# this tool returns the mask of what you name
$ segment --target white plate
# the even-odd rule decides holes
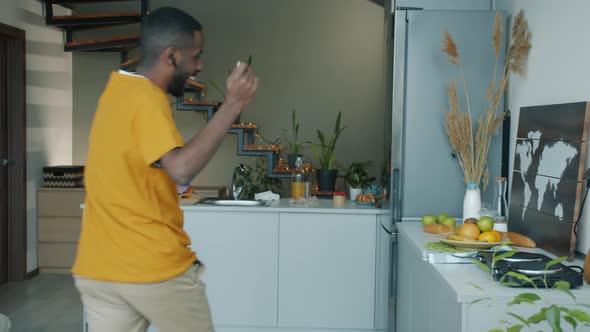
[[[468,242],[466,241],[459,241],[447,239],[446,240],[446,236],[449,236],[447,232],[441,239],[442,242],[456,247],[458,248],[473,249],[488,249],[502,244],[503,242],[504,241],[494,242],[471,241]]]
[[[377,204],[377,201],[371,202],[363,202],[355,200],[353,200],[353,203],[361,205],[373,205]]]

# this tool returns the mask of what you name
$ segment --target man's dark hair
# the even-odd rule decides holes
[[[202,27],[200,23],[190,15],[183,11],[172,7],[162,7],[150,13],[144,21],[142,25],[141,50],[141,62],[143,66],[152,66],[167,47],[174,47],[181,49],[189,47],[193,45],[195,31],[201,31]]]

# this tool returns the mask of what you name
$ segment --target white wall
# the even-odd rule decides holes
[[[48,165],[72,164],[72,59],[71,54],[63,52],[63,33],[59,30],[45,27],[42,4],[34,0],[2,0],[0,7],[0,22],[25,30],[26,34],[26,72],[27,146],[27,271],[31,271],[37,268],[37,211],[36,190],[42,183],[41,167]]]
[[[253,0],[243,1],[237,0],[195,1],[163,0],[152,3],[154,8],[165,5],[178,7],[193,15],[203,24],[205,37],[204,70],[196,79],[205,82],[212,80],[224,85],[228,69],[239,59],[245,60],[249,54],[253,54],[253,68],[262,81],[257,94],[241,116],[241,120],[256,122],[261,128],[261,133],[271,140],[280,136],[281,128],[290,128],[290,111],[296,109],[303,139],[317,141],[316,129],[320,129],[331,136],[338,111],[342,110],[342,123],[347,126],[336,146],[336,160],[342,162],[373,160],[376,166],[370,171],[377,176],[384,159],[384,127],[385,101],[383,85],[384,76],[383,41],[384,9],[368,0]],[[83,163],[86,157],[87,137],[96,104],[110,70],[117,69],[119,61],[117,57],[100,53],[76,54],[74,56],[74,103],[76,111],[74,117],[74,162]],[[227,135],[218,152],[193,183],[200,185],[230,185],[233,168],[240,162],[252,162],[249,157],[236,156],[236,135]],[[202,115],[190,112],[174,112],[178,127],[185,138],[189,138],[205,125]],[[208,99],[222,99],[218,92],[210,88]]]
[[[511,141],[515,142],[520,108],[526,106],[584,101],[590,101],[590,45],[586,36],[590,28],[590,20],[586,17],[590,9],[590,3],[586,0],[572,0],[565,3],[559,1],[541,0],[497,0],[496,9],[505,10],[512,16],[522,8],[528,20],[530,29],[532,33],[532,49],[528,60],[526,77],[512,76],[507,97],[508,107],[512,115],[512,134]],[[584,254],[590,247],[590,206],[588,202],[584,209],[579,230],[580,240],[578,250]],[[510,169],[513,168],[514,145],[511,145],[511,159]],[[590,167],[590,159],[585,162]]]

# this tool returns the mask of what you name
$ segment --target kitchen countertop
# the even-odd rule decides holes
[[[199,200],[198,194],[189,199],[180,199],[180,206],[181,210],[186,212],[193,211],[203,211],[248,212],[273,212],[304,213],[359,214],[364,214],[385,215],[390,213],[390,208],[386,205],[380,209],[369,205],[358,205],[349,200],[343,205],[339,206],[335,206],[332,199],[318,199],[318,203],[306,205],[302,204],[290,204],[288,198],[283,198],[269,206],[221,206],[201,204],[195,205]],[[81,204],[79,208],[84,209],[85,204]]]
[[[560,291],[552,290],[547,292],[545,289],[536,290],[533,288],[514,288],[497,285],[499,284],[491,280],[484,270],[472,263],[455,263],[451,264],[430,264],[435,271],[436,278],[440,278],[453,289],[457,297],[457,302],[470,302],[489,295],[493,296],[497,301],[504,302],[509,302],[517,295],[524,292],[531,292],[538,293],[543,299],[544,303],[567,304],[572,304],[573,300],[570,296]],[[423,253],[428,251],[424,246],[427,242],[438,240],[435,234],[426,233],[422,231],[422,224],[418,222],[395,223],[400,236],[409,240],[414,246],[418,259],[423,257]],[[590,304],[590,285],[584,283],[583,286],[571,290],[576,297],[576,302]],[[555,259],[555,256],[537,248],[518,248],[522,251],[541,252]],[[583,261],[577,259],[572,262],[565,262],[566,265],[574,265],[583,266]],[[470,284],[471,283],[477,285],[486,291],[487,295]]]
[[[194,201],[180,201],[181,209],[186,212],[195,211],[208,211],[253,212],[266,212],[311,213],[327,213],[336,214],[340,213],[353,214],[371,214],[380,215],[389,214],[390,211],[388,207],[379,208],[369,205],[358,205],[349,200],[342,206],[335,206],[332,199],[318,199],[318,204],[312,204],[308,205],[300,204],[290,204],[288,198],[283,198],[269,206],[231,206],[199,205],[194,205]]]

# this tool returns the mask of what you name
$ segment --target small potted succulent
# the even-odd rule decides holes
[[[363,189],[367,187],[373,183],[376,179],[376,177],[370,177],[367,171],[368,167],[372,166],[373,163],[370,161],[365,162],[354,162],[347,166],[342,168],[343,174],[341,177],[349,187],[350,199],[354,200],[357,195],[363,193]]]

